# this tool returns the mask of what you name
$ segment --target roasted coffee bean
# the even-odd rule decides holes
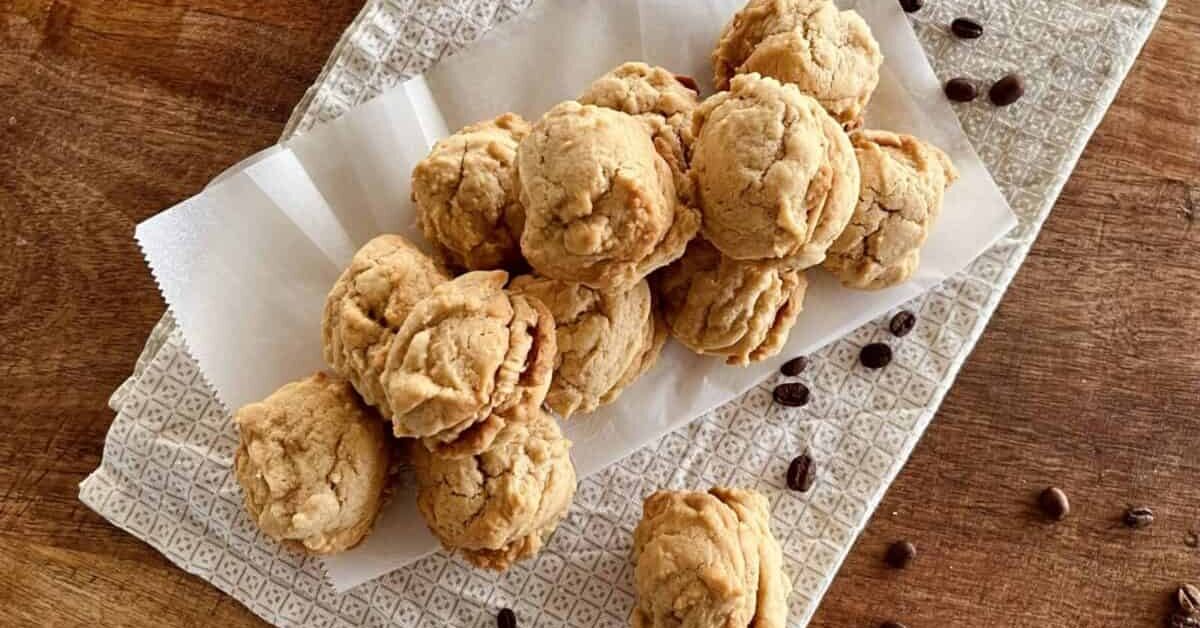
[[[907,310],[902,310],[894,315],[889,324],[889,329],[892,334],[897,337],[903,337],[909,334],[915,327],[917,320],[915,315],[911,312]]]
[[[795,377],[802,373],[808,366],[808,359],[804,356],[799,356],[786,362],[781,366],[780,370],[783,375],[789,377]]]
[[[804,384],[796,382],[791,382],[778,385],[773,392],[773,397],[775,402],[781,405],[789,407],[802,407],[808,403],[810,395],[810,391]]]
[[[889,546],[885,556],[885,560],[888,565],[897,569],[903,569],[909,566],[916,557],[917,551],[913,543],[906,541],[898,541]]]
[[[977,39],[983,35],[983,26],[978,22],[969,18],[956,18],[951,25],[951,30],[955,36],[964,39]]]
[[[1138,529],[1147,527],[1153,523],[1154,519],[1154,513],[1149,507],[1131,507],[1125,513],[1123,517],[1123,523],[1128,527]]]
[[[816,479],[816,466],[814,461],[809,453],[805,452],[792,461],[787,471],[786,480],[787,486],[792,490],[800,492],[806,492],[810,490],[814,484]]]
[[[907,628],[906,625],[896,621],[887,621],[881,624],[880,628]]]
[[[944,85],[944,92],[948,99],[955,102],[970,102],[974,100],[978,97],[978,90],[974,84],[969,80],[965,78],[952,78]]]
[[[989,97],[992,103],[1000,107],[1008,106],[1017,102],[1025,94],[1025,83],[1023,78],[1017,74],[1010,74],[1000,79],[993,85],[989,91]]]
[[[860,353],[860,361],[864,367],[874,369],[880,369],[890,364],[893,356],[891,347],[884,343],[872,343],[863,347]]]
[[[1200,614],[1200,587],[1190,584],[1184,584],[1177,590],[1176,602],[1180,610],[1185,613],[1194,614]]]
[[[497,628],[517,628],[517,619],[514,611],[508,608],[502,608],[497,615]]]
[[[699,94],[699,88],[695,79],[689,76],[681,75],[675,75],[675,80],[686,88],[698,94]]]
[[[1054,520],[1062,520],[1069,514],[1070,510],[1069,500],[1064,492],[1060,489],[1056,487],[1049,487],[1042,492],[1039,497],[1039,504],[1044,513]]]
[[[1170,616],[1167,624],[1168,628],[1200,628],[1200,614],[1196,614],[1181,612],[1176,612]]]
[[[920,10],[924,5],[924,0],[900,0],[901,6],[905,12],[912,13]]]

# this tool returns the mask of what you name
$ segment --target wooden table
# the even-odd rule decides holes
[[[1200,532],[1200,129],[1200,2],[1173,1],[1068,185],[1035,247],[934,422],[852,553],[817,615],[815,626],[854,627],[896,617],[911,626],[1158,626],[1167,607],[1167,594],[1182,580],[1200,581],[1200,548],[1187,546],[1188,533]],[[105,399],[125,377],[163,306],[131,237],[135,223],[198,191],[211,177],[243,156],[271,144],[362,0],[177,0],[16,0],[0,6],[0,315],[0,625],[249,626],[262,623],[227,595],[174,567],[150,547],[110,525],[77,501],[77,483],[98,464],[112,414]],[[1042,487],[1062,486],[1072,496],[1073,515],[1061,524],[1047,524],[1031,505]],[[880,559],[889,541],[914,540],[921,554],[909,571],[887,570]],[[1128,504],[1150,505],[1159,516],[1149,529],[1131,532],[1117,521]]]

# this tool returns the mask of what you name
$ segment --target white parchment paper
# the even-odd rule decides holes
[[[711,94],[709,53],[720,29],[741,3],[735,0],[545,0],[496,30],[470,49],[334,121],[251,160],[252,164],[228,174],[197,196],[138,225],[137,238],[192,351],[220,399],[231,409],[264,397],[283,384],[322,369],[319,324],[325,295],[358,247],[379,232],[398,232],[421,242],[410,200],[410,172],[436,140],[463,126],[511,109],[533,120],[556,103],[576,96],[591,80],[625,60],[640,59],[692,76]],[[565,424],[580,477],[594,473],[661,435],[742,394],[792,356],[809,353],[930,288],[960,270],[1016,224],[1015,218],[963,133],[903,14],[893,2],[863,2],[859,8],[880,42],[886,60],[879,89],[867,112],[867,126],[915,134],[947,150],[963,176],[947,195],[945,209],[923,252],[921,267],[911,283],[881,292],[846,291],[824,272],[812,270],[805,308],[785,350],[775,358],[744,369],[726,367],[720,360],[698,357],[674,342],[668,345],[657,366],[611,405]],[[410,488],[404,487],[390,502],[371,537],[356,549],[324,561],[335,589],[345,590],[418,559],[438,547],[418,515]]]

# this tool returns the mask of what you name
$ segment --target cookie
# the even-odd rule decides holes
[[[368,534],[380,507],[386,480],[390,447],[382,418],[357,397],[348,381],[320,373],[309,378],[283,386],[264,400],[244,406],[235,413],[234,420],[238,428],[239,444],[235,457],[235,475],[244,492],[245,507],[253,520],[267,536],[313,554],[333,554],[353,547]]]
[[[545,304],[555,319],[557,353],[553,377],[545,404],[565,419],[577,412],[589,412],[616,399],[624,388],[654,364],[665,341],[666,329],[654,312],[649,284],[643,279],[631,289],[623,292],[601,291],[579,284],[527,275],[513,279],[510,289],[513,293],[531,295]]]
[[[796,85],[802,92],[815,98],[840,123],[847,126],[856,126],[879,81],[879,72],[883,59],[879,46],[865,21],[854,10],[840,11],[831,0],[752,0],[727,24],[713,53],[714,81],[718,89],[727,89],[736,74],[757,73]]]
[[[769,501],[758,492],[715,487],[707,492],[658,491],[644,501],[642,518],[634,532],[635,591],[637,597],[631,619],[632,628],[661,628],[685,626],[717,626],[765,628],[785,628],[791,584],[782,567],[782,552],[770,529]]]
[[[845,287],[868,290],[882,289],[907,281],[919,265],[920,251],[941,210],[945,191],[958,177],[957,171],[946,154],[937,148],[911,136],[873,130],[856,132],[851,135],[862,177],[860,196],[850,223],[831,247],[824,265]]]
[[[693,140],[692,123],[693,112],[700,102],[698,92],[687,84],[688,78],[678,76],[663,68],[639,62],[627,62],[593,82],[579,98],[579,102],[616,110],[635,116],[647,126],[651,133],[655,147],[671,168],[678,197],[685,203],[691,203],[691,183],[687,174]]]
[[[522,202],[527,212],[520,247],[531,267],[541,276],[584,284],[600,290],[628,290],[652,271],[677,259],[700,226],[697,212],[678,200],[670,168],[656,150],[648,130],[632,116],[614,110],[568,101],[556,106],[538,121],[518,149],[518,169]]]
[[[554,419],[542,411],[526,422],[506,424],[489,449],[471,457],[447,457],[419,446],[413,447],[412,462],[418,486],[417,505],[430,529],[446,548],[457,552],[476,566],[502,571],[515,562],[536,555],[569,509],[576,489],[575,469],[569,455],[570,442],[563,437]]]
[[[517,114],[507,113],[494,119],[469,126],[436,143],[428,156],[415,166],[412,176],[412,195],[420,228],[449,267],[464,270],[518,269],[523,265],[519,243],[524,221],[524,211],[519,202],[516,168],[516,152],[519,142],[529,133],[530,125]]]
[[[436,286],[450,279],[442,268],[403,237],[396,235],[382,235],[371,240],[357,252],[328,295],[323,312],[322,327],[323,352],[325,360],[336,373],[349,380],[368,403],[378,408],[386,416],[392,415],[379,380],[393,336],[403,323],[410,309]]]
[[[735,76],[729,90],[705,100],[695,114],[696,139],[691,170],[703,219],[703,235],[726,256],[741,260],[779,260],[800,270],[821,263],[828,248],[850,219],[859,190],[859,169],[848,137],[817,102],[794,87],[753,73]]]
[[[724,356],[729,365],[745,365],[771,357],[782,349],[801,310],[807,282],[802,272],[773,262],[733,260],[723,255],[703,239],[697,239],[690,245],[684,257],[656,277],[665,319],[672,335],[691,350],[701,354]]]
[[[430,295],[416,304],[392,341],[380,380],[391,412],[393,431],[396,437],[420,438],[428,448],[458,455],[469,455],[486,449],[507,422],[521,420],[535,413],[544,400],[550,384],[556,351],[554,319],[538,299],[504,291],[508,276],[504,271],[475,271],[460,276],[433,289]]]

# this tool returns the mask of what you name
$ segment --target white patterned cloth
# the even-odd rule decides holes
[[[997,110],[984,98],[957,108],[966,131],[1020,218],[1020,226],[965,271],[907,306],[920,320],[914,332],[904,339],[891,339],[881,318],[818,352],[800,378],[812,389],[812,403],[801,409],[785,409],[770,401],[776,378],[582,482],[570,514],[540,556],[501,575],[478,570],[442,552],[339,596],[325,583],[319,561],[294,554],[263,537],[244,513],[231,468],[237,437],[226,410],[215,401],[168,314],[154,329],[131,377],[111,396],[116,418],[106,438],[102,465],[81,484],[80,499],[118,526],[146,541],[181,567],[213,583],[269,622],[284,626],[493,626],[497,609],[511,606],[523,626],[625,627],[633,599],[630,545],[643,497],[656,489],[732,485],[756,488],[771,497],[773,527],[796,587],[791,600],[791,625],[805,626],[854,540],[922,434],[1028,250],[1080,154],[1161,12],[1165,0],[931,0],[912,20],[939,77],[970,76],[986,84],[1015,69],[1026,75],[1030,91],[1017,105]],[[478,38],[496,24],[522,11],[531,0],[371,0],[346,32],[318,80],[295,111],[285,137],[331,119]],[[784,477],[789,460],[808,446],[821,468],[816,488],[803,496],[785,489]],[[889,341],[896,350],[892,366],[872,373],[856,366],[860,347],[872,341]],[[956,41],[944,26],[959,15],[980,18],[988,32],[980,41]]]

